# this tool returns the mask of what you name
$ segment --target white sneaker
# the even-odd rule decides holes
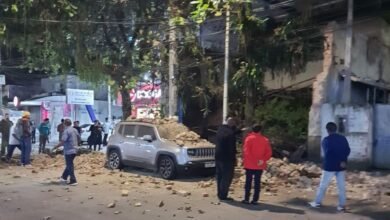
[[[345,212],[346,210],[346,208],[342,206],[338,206],[337,209],[337,211],[341,212]]]
[[[321,206],[321,204],[319,204],[313,201],[314,202],[310,202],[308,203],[310,207],[315,208],[320,208]]]
[[[70,183],[67,185],[73,186],[77,186],[79,184],[76,182],[72,182],[74,183]]]
[[[60,184],[61,183],[67,183],[67,180],[66,180],[61,177],[59,179]]]
[[[28,169],[33,169],[33,166],[30,164],[23,166]]]

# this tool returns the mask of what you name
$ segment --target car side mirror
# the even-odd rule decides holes
[[[149,142],[152,142],[153,140],[152,136],[150,135],[144,135],[142,138],[142,140]]]

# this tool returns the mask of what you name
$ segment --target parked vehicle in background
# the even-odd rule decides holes
[[[88,142],[88,137],[90,136],[90,132],[89,129],[92,124],[84,124],[80,126],[81,128],[81,144],[87,144]]]
[[[157,124],[142,122],[124,121],[117,124],[109,140],[106,153],[109,166],[113,169],[119,169],[124,166],[134,166],[153,170],[158,172],[161,177],[165,179],[174,179],[178,173],[195,170],[204,171],[211,171],[215,170],[215,162],[214,158],[215,150],[215,146],[211,144],[207,146],[196,147],[192,146],[180,146],[173,141],[168,139],[166,133]]]

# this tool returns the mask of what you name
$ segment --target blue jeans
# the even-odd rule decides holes
[[[252,186],[253,178],[254,180],[254,191],[253,202],[258,202],[260,194],[261,180],[262,172],[264,171],[260,170],[256,170],[246,169],[246,173],[245,192],[245,201],[249,201],[250,197],[250,193]]]
[[[339,202],[339,206],[344,207],[346,204],[346,199],[345,178],[345,171],[334,172],[328,171],[323,171],[322,173],[320,185],[317,191],[315,202],[320,205],[324,197],[328,187],[333,177],[336,176],[338,190]]]
[[[29,165],[31,163],[30,160],[31,152],[32,148],[31,137],[22,137],[20,142],[21,148],[21,164],[24,165]]]
[[[21,149],[20,145],[8,145],[7,150],[7,154],[6,159],[9,160],[12,158],[13,153],[16,147],[17,148],[20,150],[21,150]]]
[[[68,155],[65,155],[65,159],[66,165],[65,169],[62,175],[62,178],[65,180],[67,180],[70,175],[70,183],[74,183],[77,182],[76,179],[74,172],[74,164],[73,162],[76,156],[76,154],[72,154]]]

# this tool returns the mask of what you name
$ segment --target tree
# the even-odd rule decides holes
[[[145,1],[139,0],[100,0],[96,1],[88,0],[60,0],[52,1],[44,0],[40,1],[24,0],[14,4],[10,1],[3,4],[6,18],[11,17],[8,28],[3,36],[6,40],[8,47],[17,48],[21,53],[23,58],[20,63],[20,67],[35,70],[42,70],[50,74],[66,74],[72,71],[78,74],[80,78],[97,84],[108,81],[119,90],[122,96],[123,106],[123,117],[127,118],[131,113],[131,104],[129,94],[129,90],[135,86],[135,82],[140,74],[150,69],[155,64],[153,55],[159,54],[160,43],[164,37],[164,28],[166,21],[166,1],[158,0]],[[12,9],[11,13],[8,8],[8,4]]]
[[[236,87],[240,89],[245,100],[239,99],[245,102],[245,120],[247,124],[251,124],[258,98],[264,92],[263,79],[266,72],[270,72],[274,74],[281,74],[286,73],[293,76],[303,70],[310,59],[319,57],[312,55],[322,51],[323,38],[318,28],[311,28],[307,29],[306,27],[311,26],[306,12],[303,17],[299,16],[292,18],[282,22],[276,22],[271,18],[258,16],[252,9],[252,1],[242,0],[216,1],[217,0],[201,0],[192,2],[196,5],[196,10],[191,14],[198,23],[202,23],[206,18],[214,16],[220,16],[229,8],[233,13],[233,29],[240,35],[240,41],[241,55],[235,59],[235,64],[237,71],[232,78]]]

